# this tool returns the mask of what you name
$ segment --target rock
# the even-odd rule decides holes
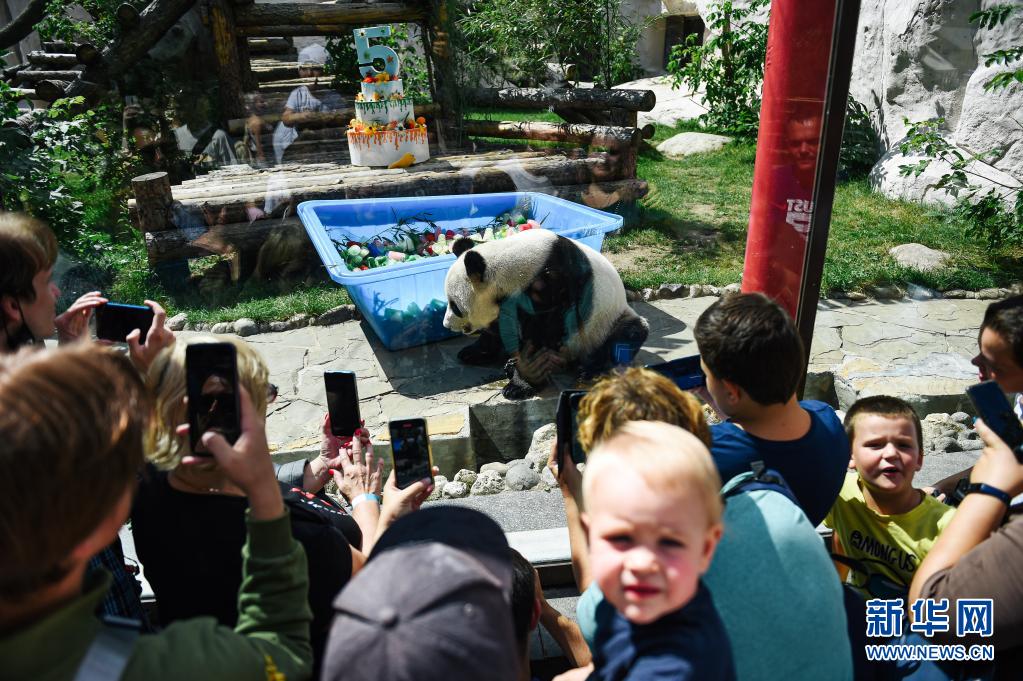
[[[541,481],[541,476],[534,470],[527,464],[510,467],[505,476],[504,481],[505,486],[510,490],[517,491],[522,491],[534,488]]]
[[[287,320],[291,325],[291,328],[301,328],[309,325],[312,320],[310,316],[306,313],[299,313],[294,315]]]
[[[927,272],[942,268],[951,256],[949,253],[931,248],[919,243],[909,243],[893,247],[887,252],[901,265],[923,272]]]
[[[662,142],[657,146],[657,150],[670,159],[681,159],[692,154],[709,152],[719,150],[733,140],[729,137],[705,133],[693,132],[682,132]]]
[[[1006,297],[1007,290],[998,288],[985,288],[976,292],[976,298],[982,300],[997,300]]]
[[[443,489],[448,482],[447,478],[442,475],[434,475],[434,489],[428,497],[426,501],[434,501],[443,498]]]
[[[446,498],[462,498],[468,496],[470,488],[464,482],[452,481],[446,484],[443,489],[443,496]],[[474,489],[473,493],[476,493]]]
[[[280,332],[287,331],[295,327],[289,322],[285,321],[275,321],[269,323],[269,330],[272,332]]]
[[[652,301],[656,299],[657,295],[655,290],[651,288],[644,288],[640,293],[642,300],[648,302]]]
[[[719,287],[712,285],[704,285],[703,288],[704,295],[713,296],[721,296],[721,291]]]
[[[210,331],[211,327],[210,323],[200,322],[196,322],[193,328],[196,332],[205,332]]]
[[[910,283],[907,287],[907,295],[910,299],[917,300],[930,300],[940,298],[941,294],[929,288],[915,284]]]
[[[962,451],[979,451],[984,448],[984,444],[980,439],[972,440],[960,439],[958,443]]]
[[[920,414],[930,414],[924,422],[934,424],[933,416],[937,413],[945,414],[963,410],[969,403],[964,391],[966,387],[976,382],[976,370],[967,358],[953,352],[933,352],[905,364],[896,364],[848,355],[834,370],[834,388],[839,407],[847,409],[859,398],[875,395],[892,395],[904,399]]]
[[[355,305],[341,305],[322,314],[313,321],[313,325],[318,326],[328,326],[352,320],[355,310]]]
[[[233,323],[226,322],[222,322],[213,325],[210,331],[215,334],[226,334],[234,332],[234,327]]]
[[[241,318],[234,323],[234,330],[237,335],[244,337],[254,335],[259,332],[257,323],[253,320],[249,318]]]
[[[943,291],[943,298],[954,299],[963,299],[967,298],[968,292],[964,290],[958,289],[951,289],[953,290]]]
[[[688,286],[681,284],[663,284],[658,287],[657,292],[658,299],[669,299],[682,298],[688,296]]]
[[[508,471],[515,467],[522,466],[532,467],[530,460],[524,459],[517,459],[507,462],[508,467]]]
[[[972,423],[972,417],[968,413],[961,411],[954,413],[950,415],[949,420],[954,423],[962,424],[967,425]]]
[[[501,462],[493,462],[482,465],[480,469],[480,473],[489,472],[496,472],[499,476],[504,476],[508,469],[508,465]]]
[[[720,290],[715,286],[707,284],[695,284],[690,286],[688,298],[692,298],[710,296],[717,296],[720,294]]]
[[[614,88],[649,90],[655,91],[656,104],[653,110],[646,112],[638,111],[638,126],[642,127],[648,124],[658,124],[673,128],[678,121],[695,119],[707,110],[701,93],[688,93],[685,88],[677,89],[672,87],[671,80],[666,76],[653,76],[617,85]],[[658,16],[660,9],[659,4],[650,17],[652,19]],[[657,68],[662,68],[662,64],[658,61]],[[657,53],[660,54],[661,48],[657,46]]]
[[[858,291],[850,291],[846,293],[847,299],[853,301],[862,301],[867,300],[868,296],[862,292]]]
[[[464,483],[467,487],[471,488],[477,477],[478,477],[476,472],[468,469],[462,469],[457,472],[453,478],[453,481]]]
[[[557,479],[549,468],[545,467],[540,474],[540,479],[542,483],[547,485],[551,489],[555,489],[559,487]]]
[[[470,492],[473,496],[488,495],[500,493],[504,488],[504,479],[495,471],[487,471],[479,474],[471,488]]]
[[[880,300],[887,299],[899,299],[903,297],[903,291],[896,286],[892,285],[884,285],[871,287],[871,292],[875,298]]]
[[[556,425],[553,423],[542,426],[534,431],[529,449],[524,458],[528,461],[533,469],[539,473],[546,467],[552,444],[556,437]]]
[[[167,328],[172,331],[180,331],[184,330],[187,322],[187,314],[182,312],[175,315],[169,318],[166,323]]]
[[[741,283],[733,283],[729,284],[722,288],[722,295],[733,295],[741,293]]]
[[[933,449],[937,452],[951,452],[960,451],[960,447],[956,439],[951,437],[940,437],[935,440],[933,444]]]
[[[632,289],[626,289],[626,298],[627,302],[636,302],[642,299],[641,293]]]

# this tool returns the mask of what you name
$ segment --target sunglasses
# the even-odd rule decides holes
[[[267,403],[269,404],[274,402],[278,396],[279,392],[277,386],[271,383],[268,383],[267,388]]]

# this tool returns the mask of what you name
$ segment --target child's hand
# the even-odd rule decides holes
[[[1017,459],[1014,453],[1004,441],[980,419],[976,423],[976,429],[985,445],[981,456],[974,465],[970,478],[972,483],[985,483],[1006,492],[1011,496],[1015,496],[1023,492],[1023,467]]]
[[[575,668],[561,674],[554,678],[554,681],[583,681],[588,678],[595,668],[592,663],[584,667]]]
[[[63,313],[54,319],[54,325],[56,329],[59,343],[63,344],[75,341],[84,337],[88,331],[88,325],[95,308],[108,302],[98,290],[84,294],[80,297]]]

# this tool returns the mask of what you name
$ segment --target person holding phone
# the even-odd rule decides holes
[[[949,607],[949,629],[931,638],[933,643],[993,644],[995,649],[993,679],[1018,678],[1019,670],[1023,668],[1023,512],[1023,508],[1010,506],[1013,497],[1023,492],[1023,467],[1013,451],[981,420],[976,426],[985,446],[970,475],[971,488],[950,522],[917,569],[909,591],[909,603],[921,598],[948,599],[951,605],[959,599],[991,599],[994,611],[991,620],[994,634],[989,637],[972,636],[961,638],[956,636],[958,607]],[[955,671],[953,664],[944,671]]]
[[[144,447],[142,439],[153,406],[137,373],[123,355],[106,349],[80,346],[0,357],[0,503],[0,514],[9,521],[0,533],[0,654],[4,679],[118,678],[123,681],[206,680],[264,681],[274,672],[290,679],[308,678],[311,669],[306,556],[291,535],[289,520],[271,463],[263,425],[246,392],[241,397],[241,435],[233,446],[211,432],[203,438],[217,466],[250,500],[243,519],[244,555],[239,574],[240,589],[233,593],[238,623],[236,631],[216,624],[210,617],[185,621],[162,633],[140,636],[128,625],[102,619],[94,612],[112,583],[108,572],[88,566],[89,556],[110,544],[127,518]]]

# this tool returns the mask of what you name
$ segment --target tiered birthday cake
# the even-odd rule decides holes
[[[368,37],[385,37],[390,31],[390,26],[354,30],[357,51],[360,57],[362,75],[361,90],[355,101],[356,118],[351,120],[347,135],[352,165],[402,167],[425,161],[429,158],[428,136],[424,117],[415,118],[413,101],[405,96],[401,79],[398,77],[399,61],[397,54],[389,48],[380,45],[368,46]],[[385,71],[378,71],[372,64],[372,58],[384,60]]]

